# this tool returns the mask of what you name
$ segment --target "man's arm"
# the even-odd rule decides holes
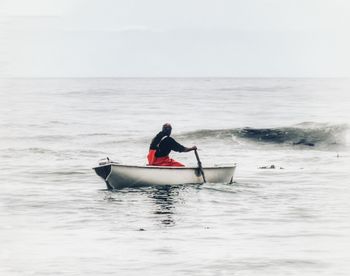
[[[189,148],[185,147],[184,151],[182,152],[187,152],[195,150],[197,150],[197,147],[195,146],[193,146]]]
[[[178,152],[187,152],[192,151],[197,149],[197,147],[195,146],[189,148],[182,145],[175,141],[173,138],[170,137],[168,138],[170,143],[171,143],[171,149]]]

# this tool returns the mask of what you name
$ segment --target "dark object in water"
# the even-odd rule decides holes
[[[260,169],[275,169],[276,168],[275,165],[272,164],[271,166],[264,166],[258,168]]]
[[[295,145],[300,145],[300,144],[308,146],[315,146],[315,144],[313,143],[308,142],[304,139],[302,139],[298,142],[292,144]]]
[[[262,166],[258,168],[260,169],[276,169],[277,167],[273,164],[269,166]],[[279,169],[285,169],[283,167],[279,167]]]

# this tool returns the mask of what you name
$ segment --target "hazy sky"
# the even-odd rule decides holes
[[[7,77],[177,77],[350,77],[350,0],[162,0],[0,0],[0,76]]]

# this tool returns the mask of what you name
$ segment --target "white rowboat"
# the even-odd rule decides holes
[[[123,165],[111,162],[93,168],[98,176],[100,176],[106,183],[108,189],[117,189],[125,187],[150,186],[171,185],[198,184],[203,184],[203,178],[199,171],[198,167],[177,167],[155,166],[139,166]],[[230,166],[203,167],[203,171],[207,182],[212,183],[233,183],[233,177],[236,166],[235,164]]]

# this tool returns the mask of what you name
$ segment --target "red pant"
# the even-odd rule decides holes
[[[161,157],[157,157],[155,156],[156,150],[150,150],[148,155],[147,158],[149,163],[148,164],[148,165],[159,166],[169,166],[180,167],[184,167],[184,165],[182,163],[178,162],[173,159],[169,158],[169,156]]]

